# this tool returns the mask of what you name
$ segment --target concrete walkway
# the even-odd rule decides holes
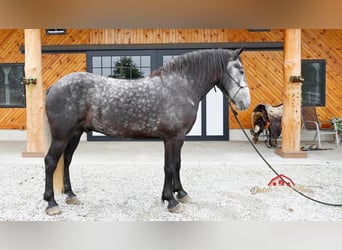
[[[79,146],[74,156],[73,163],[83,164],[84,163],[90,164],[91,163],[113,164],[113,165],[130,163],[141,164],[163,165],[164,150],[162,142],[156,141],[92,142],[82,141]],[[186,141],[183,147],[182,156],[183,164],[206,164],[204,163],[217,164],[250,165],[261,166],[265,165],[264,163],[249,143],[244,141],[211,141],[203,142]],[[342,146],[338,147],[334,143],[324,142],[322,147],[328,150],[320,150],[308,151],[308,158],[283,158],[276,154],[274,150],[267,148],[263,142],[259,142],[256,145],[258,149],[269,162],[279,165],[314,165],[321,166],[327,164],[342,164]],[[25,142],[21,141],[0,141],[0,158],[2,162],[15,162],[19,163],[26,162],[42,162],[42,158],[25,158],[21,157],[21,153],[25,150]],[[309,143],[302,143],[302,145],[309,145]]]

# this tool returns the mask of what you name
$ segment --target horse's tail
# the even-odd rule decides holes
[[[64,154],[62,154],[62,155],[58,161],[57,166],[54,172],[53,177],[53,189],[56,194],[64,193]],[[46,127],[44,136],[45,140],[45,148],[46,150],[45,155],[47,155],[49,149],[52,141],[51,132],[48,120],[46,115],[46,111],[45,114],[45,118],[44,116]]]
[[[57,167],[54,173],[53,178],[53,185],[54,193],[59,194],[64,193],[64,155],[63,153],[58,162]]]

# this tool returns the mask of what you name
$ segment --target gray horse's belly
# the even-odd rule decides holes
[[[188,109],[178,109],[174,104],[174,108],[166,107],[161,104],[157,105],[150,105],[146,102],[133,105],[127,105],[124,103],[116,102],[116,105],[111,105],[109,107],[98,109],[93,113],[97,114],[93,118],[91,122],[92,129],[110,136],[116,137],[133,138],[161,138],[172,135],[172,136],[185,135],[192,126],[196,116],[196,111],[194,108]]]
[[[126,105],[117,101],[115,105],[111,105],[107,107],[96,108],[93,113],[95,114],[91,120],[91,127],[92,129],[110,136],[119,137],[126,137],[130,138],[135,137],[158,137],[158,132],[160,121],[158,118],[157,111],[154,109],[142,106],[143,105]]]

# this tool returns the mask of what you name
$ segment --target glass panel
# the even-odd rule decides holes
[[[163,58],[163,65],[164,65],[174,57],[175,56],[169,55],[171,56],[168,55],[164,55]]]
[[[316,83],[320,81],[320,65],[317,63],[307,63],[303,65],[303,76],[305,80],[306,83]]]
[[[111,67],[111,57],[109,56],[106,56],[102,57],[102,67]]]
[[[224,134],[223,121],[223,95],[221,91],[217,91],[217,93],[213,88],[206,96],[206,115],[207,113],[206,122],[206,134],[209,136],[221,136]]]
[[[151,67],[151,56],[142,56],[141,59],[141,66],[147,67]]]
[[[150,75],[151,71],[151,69],[149,68],[141,68],[141,72],[142,72],[144,77]]]
[[[168,62],[174,58],[177,58],[179,56],[177,55],[164,55],[163,58],[163,65],[164,65]]]
[[[321,101],[321,98],[319,85],[305,85],[307,86],[303,86],[303,103],[309,105],[316,106],[320,105]]]
[[[101,67],[101,57],[99,56],[100,57],[95,57],[95,55],[92,59],[92,66],[95,67]]]
[[[112,69],[110,68],[103,68],[102,71],[102,75],[107,77],[111,75],[112,75]]]
[[[120,56],[112,56],[112,67],[114,67],[116,65],[117,61],[121,60],[120,59]]]
[[[131,57],[133,64],[134,62],[135,66],[140,67],[141,65],[140,60],[140,56],[133,56]]]
[[[198,136],[202,135],[202,113],[201,108],[202,110],[202,105],[199,105],[199,107],[197,113],[197,117],[195,122],[192,128],[188,134],[186,135],[193,136]]]
[[[101,68],[93,68],[93,73],[98,75],[102,75],[102,71]]]

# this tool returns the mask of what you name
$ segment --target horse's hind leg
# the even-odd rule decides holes
[[[44,201],[45,199],[48,203],[48,207],[46,209],[46,213],[49,215],[53,215],[60,214],[61,212],[57,203],[55,200],[54,196],[53,185],[53,175],[57,166],[58,161],[63,153],[65,146],[65,142],[61,141],[52,140],[52,142],[48,152],[45,158],[45,184]]]
[[[183,142],[183,140],[178,139],[174,140],[164,140],[165,153],[164,174],[165,174],[163,191],[162,194],[162,201],[168,200],[168,211],[175,213],[179,213],[183,211],[183,207],[179,203],[174,197],[174,187],[180,191],[182,190],[179,179],[176,182],[177,176],[176,169],[177,161],[180,160],[180,153]]]
[[[70,178],[70,174],[69,169],[72,158],[74,153],[76,149],[79,144],[80,139],[83,132],[84,131],[77,131],[70,141],[69,142],[64,152],[64,191],[67,196],[66,201],[67,205],[78,205],[81,203],[80,202],[73,191],[72,190]]]

